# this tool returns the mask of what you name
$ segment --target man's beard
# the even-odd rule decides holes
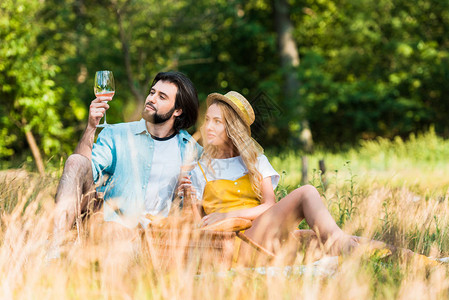
[[[150,103],[146,104],[149,105],[156,111],[152,114],[147,110],[145,108],[142,112],[142,117],[147,121],[153,124],[160,124],[165,122],[170,119],[173,114],[175,110],[175,106],[168,112],[164,114],[158,114],[156,108]]]

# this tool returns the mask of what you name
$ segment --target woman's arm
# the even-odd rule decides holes
[[[270,176],[263,179],[261,187],[262,191],[262,195],[261,204],[255,207],[251,208],[233,211],[225,213],[212,213],[206,216],[202,219],[203,223],[201,224],[204,226],[214,223],[226,218],[238,217],[253,220],[262,214],[268,209],[275,204],[275,196]]]

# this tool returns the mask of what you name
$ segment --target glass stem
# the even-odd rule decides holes
[[[104,120],[103,124],[107,124],[106,119],[106,110],[104,116]],[[107,101],[102,101],[105,102]]]

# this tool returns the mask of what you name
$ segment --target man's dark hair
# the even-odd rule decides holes
[[[161,72],[157,74],[152,83],[151,88],[159,81],[169,82],[174,84],[178,87],[175,102],[175,109],[182,109],[182,114],[175,118],[174,127],[175,132],[179,132],[179,130],[188,128],[192,126],[196,123],[198,115],[199,103],[197,92],[193,84],[190,79],[186,77],[183,73],[171,71],[169,72]]]

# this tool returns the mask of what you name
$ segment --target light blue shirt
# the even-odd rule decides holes
[[[98,187],[96,191],[104,193],[104,220],[109,221],[114,221],[128,227],[136,227],[145,209],[145,197],[153,159],[154,147],[154,141],[147,129],[145,120],[141,119],[140,121],[110,125],[101,131],[92,149],[92,166],[93,178]],[[196,161],[201,153],[201,148],[186,131],[182,130],[176,135],[183,163],[191,163],[192,160]]]

